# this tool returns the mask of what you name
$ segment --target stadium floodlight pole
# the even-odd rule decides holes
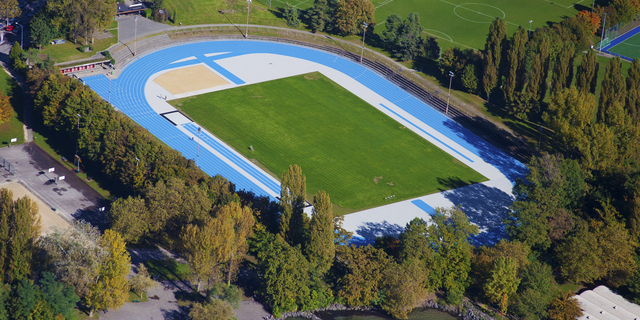
[[[604,12],[604,21],[602,25],[603,26],[601,34],[601,41],[599,47],[599,53],[601,53],[602,49],[602,44],[604,33],[604,32],[606,21],[607,12]]]
[[[454,75],[455,74],[451,71],[449,71],[450,81],[449,89],[449,93],[447,101],[447,105],[446,107],[445,114],[448,114],[449,101],[451,94],[451,89],[452,79]]]
[[[77,122],[77,140],[75,156],[77,163],[77,172],[79,172],[79,166],[80,162],[78,154],[79,144],[79,123],[81,116],[82,115],[76,114],[78,119]]]
[[[363,38],[362,51],[360,59],[360,63],[362,63],[363,55],[364,51],[365,41],[366,30],[368,26],[369,25],[365,22],[363,22]]]
[[[249,17],[250,9],[250,5],[252,2],[252,0],[247,0],[248,7],[247,12],[247,23],[246,27],[245,38],[248,38],[248,29]]]
[[[137,50],[137,23],[139,16],[136,16],[134,20],[135,21],[134,36],[134,54],[133,54],[135,57]]]
[[[198,127],[198,142],[197,151],[196,166],[199,167],[199,163],[198,165],[199,159],[199,149],[200,141],[201,127]]]
[[[592,11],[593,13],[595,2],[595,0],[593,0],[592,3],[591,13]]]
[[[20,26],[21,28],[21,37],[20,46],[22,50],[23,48],[23,31],[24,27],[20,24],[18,22],[14,22],[14,24],[16,24]]]
[[[529,23],[530,23],[529,32],[529,36],[530,38],[531,29],[531,25],[533,20],[530,20]]]

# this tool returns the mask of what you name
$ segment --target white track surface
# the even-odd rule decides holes
[[[481,184],[487,187],[500,190],[510,197],[512,193],[512,184],[503,173],[474,154],[407,113],[392,103],[348,76],[336,70],[307,60],[272,54],[248,54],[214,61],[247,83],[238,86],[229,81],[229,85],[188,93],[180,94],[179,98],[241,86],[299,75],[317,71],[321,73],[408,128],[460,161],[485,176],[489,181]],[[445,195],[449,190],[354,213],[345,216],[343,228],[358,235],[370,239],[372,235],[382,235],[387,233],[367,227],[368,225],[387,226],[399,231],[410,221],[416,217],[430,221],[430,214],[413,204],[413,200],[420,199],[433,208],[440,207],[451,207],[457,205],[449,200]],[[161,97],[167,96],[167,101],[178,98],[153,82],[154,78],[173,69],[169,69],[156,74],[148,79],[145,86],[145,95],[152,108],[160,114],[176,110]],[[232,166],[257,185],[273,196],[279,196],[261,183],[206,144],[200,146],[206,148]],[[473,161],[469,161],[412,125],[381,106],[381,103],[387,107]],[[230,147],[225,146],[257,169],[261,170]],[[198,138],[179,125],[180,130],[194,139]],[[457,189],[461,191],[466,188],[479,188],[475,184]],[[491,209],[503,213],[506,207]],[[203,133],[219,141],[212,133]],[[214,72],[226,79],[221,74],[210,68]],[[368,230],[366,236],[362,230]],[[487,220],[492,215],[488,213]]]

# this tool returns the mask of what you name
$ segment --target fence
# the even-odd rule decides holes
[[[0,157],[0,165],[11,175],[15,175],[16,171],[15,167],[11,165],[11,162],[7,160],[2,157]],[[6,176],[8,174],[5,174],[5,178]]]

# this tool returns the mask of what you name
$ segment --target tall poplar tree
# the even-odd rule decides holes
[[[493,270],[490,278],[487,282],[484,287],[485,294],[490,301],[500,305],[502,313],[506,313],[509,298],[514,296],[520,283],[520,280],[518,276],[518,266],[515,260],[508,257],[502,257],[495,260]]]
[[[576,80],[576,85],[577,89],[581,92],[587,92],[595,94],[597,83],[597,75],[599,68],[599,63],[596,55],[593,50],[589,50],[587,54],[580,65],[577,69]]]
[[[543,77],[544,73],[543,68],[543,59],[542,55],[538,53],[534,53],[533,56],[530,71],[528,77],[528,83],[525,91],[528,93],[530,98],[537,102],[541,101],[541,92],[540,94],[541,87],[541,83],[544,82]]]
[[[13,280],[15,275],[19,279],[30,276],[31,272],[31,262],[33,251],[34,240],[39,236],[40,226],[40,218],[37,204],[26,196],[15,201],[13,218],[10,225],[10,245],[9,268],[9,278]]]
[[[321,273],[327,272],[331,266],[333,260],[335,256],[334,233],[334,218],[332,208],[332,204],[329,195],[324,191],[319,191],[314,198],[314,207],[311,219],[309,225],[309,236],[308,243],[306,247],[307,256],[313,269],[315,269]]]
[[[123,239],[117,232],[110,230],[106,230],[100,242],[101,245],[107,253],[106,259],[100,267],[98,281],[91,286],[91,291],[88,297],[86,298],[87,304],[90,308],[90,317],[92,317],[94,310],[100,310],[116,309],[125,304],[130,288],[127,277],[130,271],[130,266],[131,262],[129,254],[126,249],[126,244]]]
[[[228,257],[226,257],[227,285],[230,285],[233,276],[237,271],[239,262],[243,259],[248,249],[247,239],[252,235],[255,222],[251,208],[247,206],[241,207],[239,203],[235,202],[231,202],[220,209],[216,214],[216,219],[227,219],[231,221],[232,229],[232,238],[226,241],[231,243],[231,246]]]
[[[551,93],[555,93],[565,88],[568,88],[571,84],[573,76],[573,61],[575,53],[575,48],[572,41],[566,41],[563,46],[562,49],[556,58],[552,79]]]
[[[302,173],[302,169],[296,164],[289,166],[287,171],[282,174],[280,207],[281,205],[280,230],[280,235],[289,243],[293,245],[302,244],[304,237],[307,226],[308,218],[304,212],[304,208],[306,199],[306,178]]]
[[[4,277],[8,270],[10,230],[10,222],[13,217],[14,206],[13,205],[13,192],[7,189],[3,188],[0,191],[0,276]]]
[[[539,102],[541,102],[545,99],[547,91],[547,80],[549,75],[551,55],[551,39],[545,35],[540,40],[538,44],[538,52],[541,58],[541,67],[542,72],[541,76],[541,80],[539,83],[539,87],[538,91],[540,99]]]
[[[627,87],[627,93],[626,108],[633,119],[633,120],[636,125],[640,124],[640,59],[634,59],[630,68],[628,71],[628,75],[626,79]]]
[[[505,42],[507,30],[506,22],[500,18],[496,18],[491,24],[488,36],[485,45],[485,60],[483,64],[484,68],[483,79],[483,86],[489,101],[489,96],[491,92],[497,85],[500,75],[501,59],[503,44]]]
[[[623,105],[626,103],[626,85],[624,77],[622,74],[622,63],[620,57],[615,57],[609,61],[601,87],[601,91],[599,104],[598,121],[601,122],[606,121],[606,115],[609,114],[609,108],[610,110],[615,102],[619,103]]]
[[[514,93],[517,89],[518,78],[521,77],[521,73],[524,71],[525,46],[528,39],[526,30],[520,26],[510,41],[507,53],[507,66],[508,70],[505,79],[503,90],[505,97],[505,101],[510,102],[514,101]]]

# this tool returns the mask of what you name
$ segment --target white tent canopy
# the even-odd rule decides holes
[[[605,286],[599,286],[592,290],[587,290],[576,296],[584,315],[577,320],[640,320],[640,306],[632,303],[615,293]]]

